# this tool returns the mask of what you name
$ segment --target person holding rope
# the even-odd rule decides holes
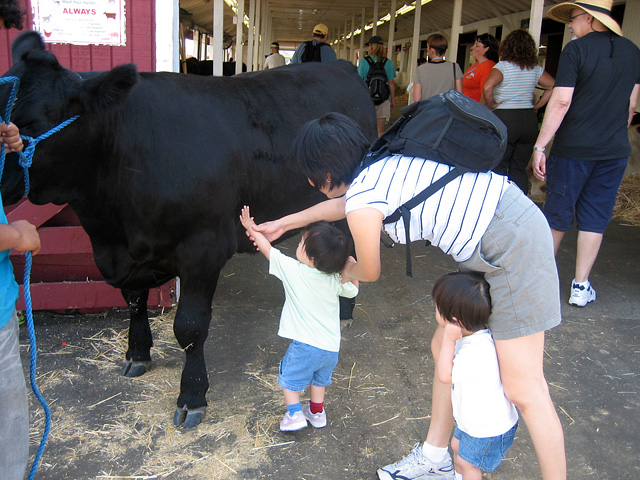
[[[411,240],[426,240],[453,256],[463,271],[483,272],[490,286],[493,305],[488,324],[493,333],[505,394],[519,409],[533,442],[544,480],[567,478],[562,426],[555,410],[543,372],[543,359],[545,331],[559,324],[561,319],[559,284],[551,233],[544,215],[520,190],[505,177],[491,172],[468,172],[458,177],[411,211]],[[357,261],[348,262],[342,273],[343,281],[373,282],[379,278],[381,270],[380,235],[384,219],[410,198],[449,172],[452,167],[429,159],[400,155],[392,155],[376,161],[352,178],[358,164],[369,147],[369,142],[354,120],[333,111],[304,125],[293,144],[294,157],[312,185],[330,199],[310,208],[254,227],[272,241],[286,232],[319,220],[334,221],[346,218],[354,241]],[[380,480],[427,478],[433,476],[452,476],[453,466],[447,448],[454,425],[450,385],[444,384],[435,376],[433,381],[432,412],[428,435],[424,445],[417,444],[407,458],[377,470]],[[436,368],[444,336],[444,328],[439,324],[430,343]],[[383,227],[399,243],[406,241],[402,219]]]
[[[40,249],[40,238],[35,226],[24,220],[8,223],[0,197],[0,470],[5,480],[23,480],[27,468],[29,448],[29,420],[27,390],[20,355],[18,319],[15,308],[19,290],[13,271],[13,267],[9,258],[10,250],[27,251],[37,254]],[[0,4],[0,27],[22,29],[23,12],[16,0],[3,1]],[[24,145],[18,129],[13,123],[0,123],[0,143],[7,153],[21,151]]]
[[[25,220],[8,223],[0,198],[0,469],[5,480],[23,480],[27,465],[29,446],[29,421],[27,391],[20,356],[20,348],[18,338],[18,320],[15,308],[19,290],[9,256],[11,249],[36,254],[40,251],[40,238],[35,226]],[[23,146],[17,126],[10,124],[0,124],[0,143],[5,147],[7,152],[16,152],[22,150]]]

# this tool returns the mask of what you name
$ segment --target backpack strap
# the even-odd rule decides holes
[[[464,172],[455,167],[449,171],[449,172],[427,187],[422,191],[397,209],[394,213],[382,220],[384,224],[395,223],[402,217],[405,231],[406,245],[406,272],[407,276],[412,277],[411,257],[410,248],[410,230],[411,210],[442,188],[451,181],[464,173]]]
[[[373,67],[374,63],[371,57],[367,55],[364,58],[367,62],[368,63],[370,68]]]

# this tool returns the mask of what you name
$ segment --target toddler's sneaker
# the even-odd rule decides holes
[[[583,307],[589,303],[596,300],[596,292],[588,281],[586,285],[577,283],[574,278],[572,285],[571,295],[569,299],[569,304],[574,306]]]
[[[307,404],[302,406],[302,412],[307,421],[315,428],[321,428],[325,427],[327,423],[326,414],[324,407],[322,412],[314,414],[310,412],[310,406]]]
[[[280,422],[280,430],[283,432],[291,432],[301,430],[307,427],[307,421],[305,417],[301,411],[294,412],[294,415],[290,415],[288,410]]]
[[[454,470],[452,461],[448,453],[444,461],[436,464],[432,463],[423,453],[420,443],[416,443],[413,448],[412,452],[408,456],[396,463],[385,466],[377,471],[378,478],[381,480],[427,480],[438,477],[442,480],[447,479],[453,480],[454,476]]]

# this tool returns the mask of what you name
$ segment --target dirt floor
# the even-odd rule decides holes
[[[214,301],[212,326],[205,350],[211,386],[208,396],[209,407],[204,422],[193,430],[180,430],[172,425],[183,356],[172,334],[172,311],[157,315],[152,326],[155,340],[152,369],[144,376],[133,380],[119,375],[126,347],[127,314],[122,312],[88,316],[37,314],[38,383],[52,410],[53,426],[37,477],[42,480],[139,478],[180,480],[255,479],[374,479],[376,469],[406,455],[414,443],[424,440],[429,422],[432,368],[428,344],[435,324],[430,288],[437,277],[456,268],[453,261],[436,249],[414,244],[413,280],[404,275],[404,246],[383,250],[383,273],[379,282],[363,285],[351,327],[344,330],[340,362],[327,395],[328,427],[322,430],[309,429],[293,434],[279,433],[278,422],[284,412],[282,395],[276,381],[278,364],[288,342],[276,335],[283,294],[280,282],[267,274],[267,261],[260,256],[238,255],[225,268]],[[615,223],[611,226],[591,280],[599,295],[596,302],[583,309],[563,305],[563,324],[547,334],[545,369],[551,392],[565,432],[570,478],[610,480],[640,478],[640,418],[638,411],[640,400],[640,278],[638,268],[640,228]],[[485,479],[520,480],[539,478],[536,459],[523,421],[515,442],[501,466]],[[575,235],[568,235],[558,257],[563,301],[567,298],[575,257]],[[31,394],[32,456],[42,435],[43,413]],[[25,373],[29,373],[26,328],[20,330]],[[296,238],[286,242],[284,252],[294,256]]]

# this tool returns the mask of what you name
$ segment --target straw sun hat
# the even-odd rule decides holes
[[[620,26],[611,16],[612,0],[591,0],[593,1],[575,2],[576,3],[569,2],[558,4],[551,8],[548,12],[549,17],[557,21],[569,24],[572,10],[578,8],[583,10],[598,20],[610,30],[618,35],[622,36],[622,31]]]

